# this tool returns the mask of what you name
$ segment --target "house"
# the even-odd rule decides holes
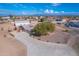
[[[14,25],[17,27],[27,25],[31,24],[30,23],[30,22],[26,20],[18,20],[14,22]]]
[[[58,24],[62,24],[68,21],[65,20],[67,19],[53,19],[52,23]]]
[[[0,18],[3,20],[10,20],[10,17],[9,16],[5,16]]]

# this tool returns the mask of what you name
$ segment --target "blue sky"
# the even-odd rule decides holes
[[[60,14],[58,15],[63,14],[67,14],[71,15],[72,14],[79,15],[79,3],[5,3],[7,4],[3,3],[0,3],[0,15],[33,15],[37,14],[35,15],[39,14],[43,15],[48,14],[46,15],[55,14]]]

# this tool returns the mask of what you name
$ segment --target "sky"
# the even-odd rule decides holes
[[[0,15],[79,15],[79,3],[0,3]]]

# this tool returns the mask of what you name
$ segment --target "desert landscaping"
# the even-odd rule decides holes
[[[65,26],[63,23],[59,24],[50,22],[50,21],[45,20],[41,22],[36,20],[32,20],[30,23],[29,20],[26,20],[22,19],[24,20],[16,19],[15,21],[10,19],[9,21],[7,20],[0,21],[0,55],[3,56],[27,56],[32,55],[30,56],[37,55],[61,55],[66,56],[64,55],[68,56],[67,55],[73,56],[71,55],[79,55],[79,43],[78,45],[79,39],[78,41],[79,37],[78,39],[79,34],[78,36],[79,32],[78,29],[76,30],[70,28]]]

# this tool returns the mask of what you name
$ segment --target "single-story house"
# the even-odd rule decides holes
[[[53,19],[52,23],[59,24],[61,24],[67,22],[66,19]]]
[[[30,22],[26,20],[18,20],[14,22],[14,25],[17,27],[27,25],[31,24],[30,23]]]
[[[6,20],[10,20],[10,17],[8,16],[3,16],[5,17],[1,17],[1,19]]]

